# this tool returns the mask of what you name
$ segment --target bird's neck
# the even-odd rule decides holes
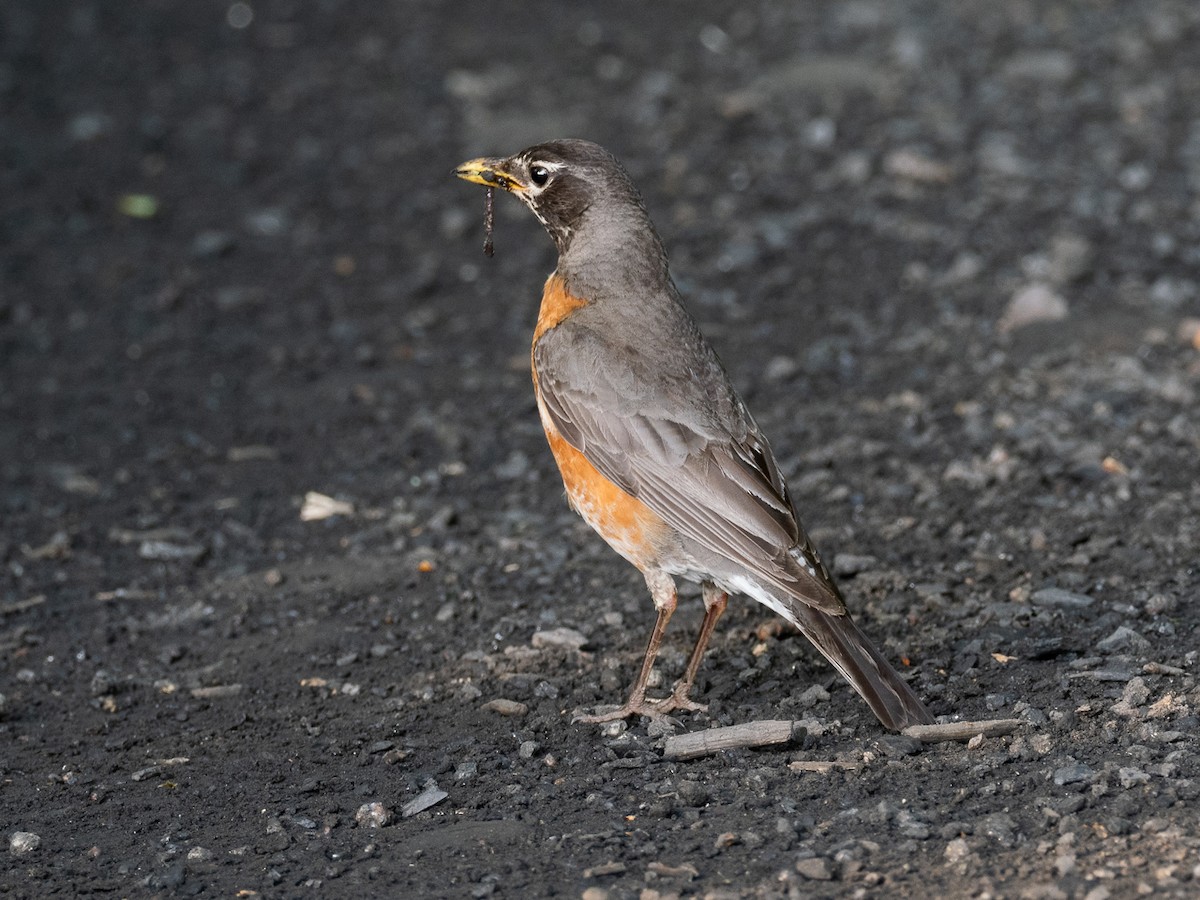
[[[633,208],[607,212],[593,207],[584,213],[583,219],[567,240],[559,244],[558,272],[578,295],[599,298],[611,293],[658,292],[670,282],[667,259],[660,238],[643,209]]]

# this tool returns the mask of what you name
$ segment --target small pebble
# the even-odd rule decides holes
[[[1030,597],[1030,602],[1035,605],[1044,606],[1051,606],[1069,608],[1085,608],[1091,606],[1095,601],[1090,597],[1058,588],[1051,587],[1035,591]]]
[[[1126,685],[1123,691],[1122,699],[1134,706],[1140,706],[1146,703],[1150,695],[1150,690],[1146,683],[1144,678],[1139,676],[1131,679]]]
[[[17,831],[10,836],[10,844],[9,849],[11,854],[15,856],[20,856],[25,855],[37,849],[40,845],[41,839],[39,835],[31,832]]]
[[[190,248],[191,255],[198,259],[208,259],[223,256],[230,252],[236,245],[236,237],[230,233],[216,230],[207,230],[199,233],[193,238]]]
[[[551,629],[535,631],[531,639],[531,645],[535,648],[561,647],[572,650],[580,650],[587,644],[587,638],[577,630],[565,627],[559,627]]]
[[[821,857],[810,857],[796,861],[795,870],[806,879],[820,881],[828,881],[833,879],[833,871],[828,860]]]
[[[388,825],[392,820],[393,816],[390,810],[380,802],[374,801],[360,806],[355,815],[355,819],[360,827],[377,828]]]
[[[944,855],[948,862],[957,862],[967,857],[970,853],[970,849],[966,840],[961,838],[957,838],[948,842],[944,852]]]
[[[999,332],[1006,333],[1035,323],[1056,321],[1065,319],[1069,312],[1066,300],[1044,284],[1036,283],[1023,288],[1014,294],[998,323]]]
[[[1177,599],[1172,595],[1161,593],[1156,593],[1147,599],[1145,606],[1146,612],[1153,617],[1174,611],[1178,604]]]
[[[840,553],[833,558],[833,573],[840,577],[850,577],[869,570],[879,564],[875,556]]]
[[[484,704],[482,709],[500,714],[506,716],[524,716],[528,711],[528,706],[521,702],[503,698],[496,698]]]
[[[584,869],[583,874],[584,878],[589,878],[623,874],[627,868],[624,863],[617,861],[613,861]]]
[[[1060,786],[1094,780],[1096,773],[1091,767],[1081,763],[1072,764],[1058,769],[1053,773],[1053,780],[1055,784]]]
[[[1118,770],[1118,779],[1123,789],[1129,789],[1139,784],[1147,783],[1151,777],[1146,773],[1136,768],[1130,767],[1120,767]]]
[[[178,544],[165,541],[147,540],[140,545],[138,553],[143,559],[161,561],[184,561],[197,562],[207,554],[207,548],[197,544]]]
[[[1141,651],[1148,650],[1151,645],[1149,640],[1129,627],[1121,625],[1117,627],[1111,634],[1095,644],[1096,649],[1102,652],[1110,653],[1116,651]]]
[[[829,691],[819,684],[813,684],[800,694],[796,701],[802,709],[806,709],[816,704],[828,702],[831,698]]]
[[[448,797],[448,793],[440,789],[435,781],[430,780],[420,794],[403,807],[401,813],[403,818],[408,818],[421,812],[435,805]]]
[[[953,167],[943,162],[909,149],[901,149],[890,152],[883,160],[883,169],[886,174],[911,181],[925,183],[945,183],[951,181],[954,175]]]

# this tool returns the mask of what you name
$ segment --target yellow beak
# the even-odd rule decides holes
[[[455,175],[470,182],[490,187],[497,187],[510,192],[524,190],[524,185],[514,177],[502,169],[505,160],[498,158],[478,158],[459,165],[454,171]]]

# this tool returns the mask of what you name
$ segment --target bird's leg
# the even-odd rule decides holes
[[[690,656],[683,676],[676,684],[670,697],[660,703],[659,708],[662,712],[675,709],[682,709],[702,711],[707,709],[707,705],[690,700],[688,696],[706,649],[716,625],[727,606],[728,594],[710,582],[703,582],[702,593],[705,606],[705,614],[698,637]]]
[[[627,718],[634,715],[659,716],[666,711],[653,701],[647,701],[645,694],[649,678],[663,639],[667,625],[675,610],[677,603],[676,589],[673,579],[667,574],[660,572],[647,572],[646,577],[657,612],[657,618],[646,650],[641,669],[626,703],[621,707],[611,712],[588,716],[578,716],[572,721],[587,723],[601,723]]]

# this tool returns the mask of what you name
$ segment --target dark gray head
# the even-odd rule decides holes
[[[537,144],[507,158],[480,158],[464,163],[454,173],[469,181],[503,189],[515,195],[526,204],[547,230],[561,254],[565,254],[582,229],[592,232],[591,237],[605,243],[622,235],[603,233],[612,228],[644,238],[661,254],[657,237],[646,213],[641,197],[618,160],[604,148],[592,142],[576,139],[563,139]]]

